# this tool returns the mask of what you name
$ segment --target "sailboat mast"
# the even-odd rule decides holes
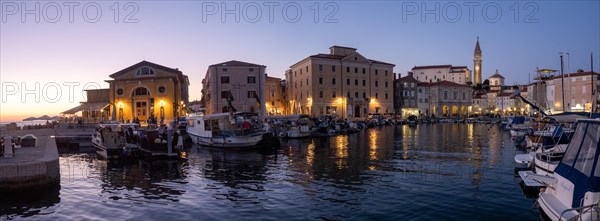
[[[565,90],[564,85],[565,84],[564,80],[563,63],[563,56],[561,51],[560,56],[561,68],[562,84],[562,102],[563,112],[566,112],[565,97],[565,93],[564,95]]]
[[[591,101],[592,106],[590,110],[590,118],[591,118],[593,113],[595,113],[595,106],[597,105],[596,102],[596,98],[595,94],[596,88],[594,84],[594,78],[593,61],[593,51],[590,55],[591,67],[591,93],[592,103]]]

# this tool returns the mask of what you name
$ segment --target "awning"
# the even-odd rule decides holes
[[[103,109],[107,107],[110,104],[107,102],[82,102],[81,105],[63,112],[60,114],[74,114],[81,111],[98,111]]]

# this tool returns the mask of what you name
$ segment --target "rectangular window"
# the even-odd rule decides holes
[[[347,79],[347,85],[350,85],[350,79]]]
[[[228,84],[229,82],[229,76],[221,76],[221,83],[224,84]]]
[[[355,86],[358,86],[358,79],[355,79]]]
[[[366,80],[362,80],[362,86],[366,86]]]
[[[321,64],[319,64],[319,71],[323,71],[323,65]]]
[[[223,69],[221,70],[225,72],[229,70],[227,68],[223,68]]]
[[[456,100],[457,98],[457,92],[453,92],[453,99]]]
[[[388,75],[388,71],[386,69],[385,74],[386,77]]]
[[[350,98],[350,91],[347,91],[347,98]]]
[[[386,89],[388,86],[388,82],[386,80],[385,85]]]
[[[357,92],[355,92],[355,97],[358,98],[359,97],[359,93]]]
[[[350,67],[347,67],[346,69],[346,73],[347,71],[349,74],[350,70]]]
[[[375,98],[378,99],[378,93],[375,93]]]
[[[363,94],[363,96],[361,97],[366,98],[366,92],[363,92],[362,96]]]
[[[205,131],[211,131],[212,129],[210,125],[210,120],[204,120],[204,127]]]
[[[388,97],[388,93],[385,94],[385,98],[387,101]]]
[[[306,71],[308,74],[308,66],[306,66]]]
[[[336,79],[334,78],[332,78],[332,84],[335,85],[336,83]]]
[[[310,80],[306,79],[306,85],[309,86],[309,81]]]
[[[375,75],[378,75],[378,69],[375,69]]]
[[[247,78],[247,82],[250,84],[255,84],[256,82],[256,77],[254,76],[248,76]]]
[[[365,74],[366,73],[366,69],[364,68],[362,68],[362,73]]]
[[[333,91],[332,96],[332,98],[336,98],[336,91]]]
[[[322,86],[323,82],[323,78],[321,77],[319,77],[319,84],[321,84]]]
[[[335,72],[336,70],[336,66],[332,65],[332,72]]]
[[[378,87],[378,81],[375,81],[375,87]]]
[[[255,70],[253,68],[249,68],[249,72],[253,72]]]
[[[356,73],[358,73],[358,68],[356,66],[354,69],[355,74]]]
[[[446,99],[448,99],[448,93],[446,90],[443,94],[443,98]]]
[[[248,98],[257,98],[257,96],[256,91],[248,91]]]

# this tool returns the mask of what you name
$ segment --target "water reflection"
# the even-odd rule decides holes
[[[173,184],[186,184],[187,170],[186,171],[187,163],[183,160],[137,160],[115,164],[109,164],[105,161],[97,160],[93,164],[98,177],[102,182],[100,185],[101,191],[101,195],[112,200],[121,200],[140,201],[141,199],[148,200],[165,200],[175,202],[179,201],[178,197],[186,192],[185,188],[180,188]]]
[[[52,214],[54,212],[54,208],[61,202],[60,193],[60,184],[56,183],[43,189],[14,192],[12,193],[2,192],[0,198],[0,219],[3,220],[5,219],[10,220],[19,217],[24,218],[36,216]]]

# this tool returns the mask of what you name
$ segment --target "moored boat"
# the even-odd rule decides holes
[[[238,112],[240,113],[221,113],[202,116],[192,116],[188,117],[188,123],[187,132],[194,143],[200,145],[215,147],[233,148],[252,147],[259,143],[262,139],[261,127],[257,113]]]
[[[119,158],[122,154],[123,150],[128,144],[129,135],[127,137],[128,128],[135,128],[139,127],[139,124],[123,124],[114,122],[116,123],[97,124],[95,132],[92,136],[92,144],[95,148],[98,155],[105,159],[115,159]]]
[[[543,192],[541,192],[537,201],[543,213],[552,220],[595,220],[600,218],[597,206],[600,199],[600,166],[599,162],[600,154],[599,148],[600,142],[600,120],[580,120],[572,140],[569,144],[563,158],[557,166],[553,175],[551,176],[552,180],[547,183],[547,189]]]

